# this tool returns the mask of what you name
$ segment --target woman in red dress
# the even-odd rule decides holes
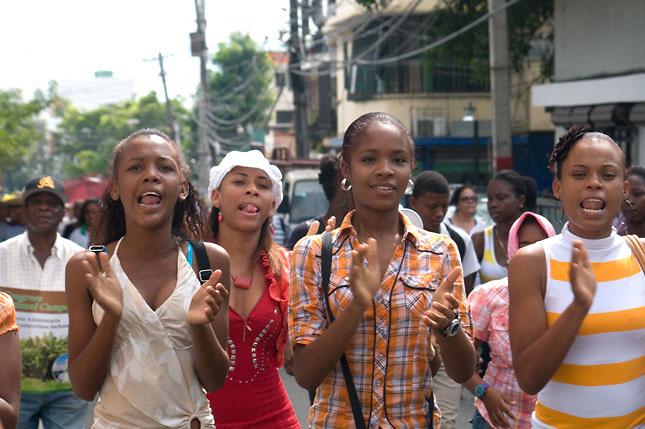
[[[215,241],[229,253],[233,286],[230,291],[228,352],[230,359],[230,366],[226,382],[222,388],[208,395],[217,428],[296,428],[300,427],[277,370],[283,365],[287,333],[290,257],[287,251],[274,243],[271,236],[271,218],[282,199],[281,173],[257,149],[247,152],[229,152],[218,166],[211,168],[209,191],[212,204],[209,223]]]

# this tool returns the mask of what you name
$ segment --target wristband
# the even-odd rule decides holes
[[[490,386],[488,383],[484,382],[475,387],[474,392],[475,396],[479,399],[482,400],[485,395],[487,390]]]

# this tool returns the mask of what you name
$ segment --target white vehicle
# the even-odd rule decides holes
[[[322,187],[318,181],[319,169],[293,169],[286,173],[283,178],[283,190],[284,196],[283,201],[278,209],[278,213],[292,230],[297,224],[323,214],[328,210],[328,201],[326,198]]]

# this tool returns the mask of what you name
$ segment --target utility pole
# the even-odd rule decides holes
[[[294,100],[295,113],[296,153],[298,158],[304,159],[309,157],[309,147],[306,111],[306,97],[304,79],[298,72],[301,70],[300,64],[301,60],[300,51],[300,46],[298,10],[298,0],[290,0],[290,24],[289,63],[290,77]]]
[[[511,135],[510,98],[510,88],[508,48],[507,13],[503,10],[489,18],[489,39],[491,94],[492,102],[492,140],[494,165],[494,172],[513,168]],[[489,12],[505,4],[507,0],[488,0]]]
[[[160,68],[160,76],[162,80],[163,87],[165,99],[166,113],[166,117],[167,125],[170,130],[170,135],[174,141],[180,144],[178,130],[176,126],[168,94],[166,81],[165,76],[165,72],[163,62],[164,57],[160,52],[157,58],[153,59],[145,60],[143,61],[158,61]]]
[[[211,159],[208,140],[208,133],[207,112],[210,106],[208,93],[207,70],[208,52],[205,40],[205,29],[206,25],[205,14],[205,0],[195,0],[195,4],[197,20],[197,31],[190,34],[191,38],[191,46],[192,56],[200,56],[200,80],[199,103],[198,145],[197,152],[197,165],[198,187],[199,192],[205,196],[206,200],[210,200],[210,196],[206,196],[209,180],[209,171],[211,163]]]

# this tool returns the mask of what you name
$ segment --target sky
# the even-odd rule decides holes
[[[24,99],[30,99],[36,87],[46,91],[50,80],[64,81],[94,79],[94,71],[105,70],[112,71],[115,78],[134,79],[134,90],[138,97],[154,89],[162,100],[163,90],[157,58],[159,53],[167,57],[164,61],[168,91],[171,98],[182,96],[186,104],[190,104],[199,82],[199,57],[191,57],[189,33],[196,31],[195,0],[8,0],[0,2],[0,89],[18,88],[22,90]],[[284,50],[279,31],[288,29],[288,0],[205,0],[206,24],[206,37],[210,55],[216,52],[218,43],[226,42],[230,33],[237,31],[250,34],[257,43],[271,50]]]

